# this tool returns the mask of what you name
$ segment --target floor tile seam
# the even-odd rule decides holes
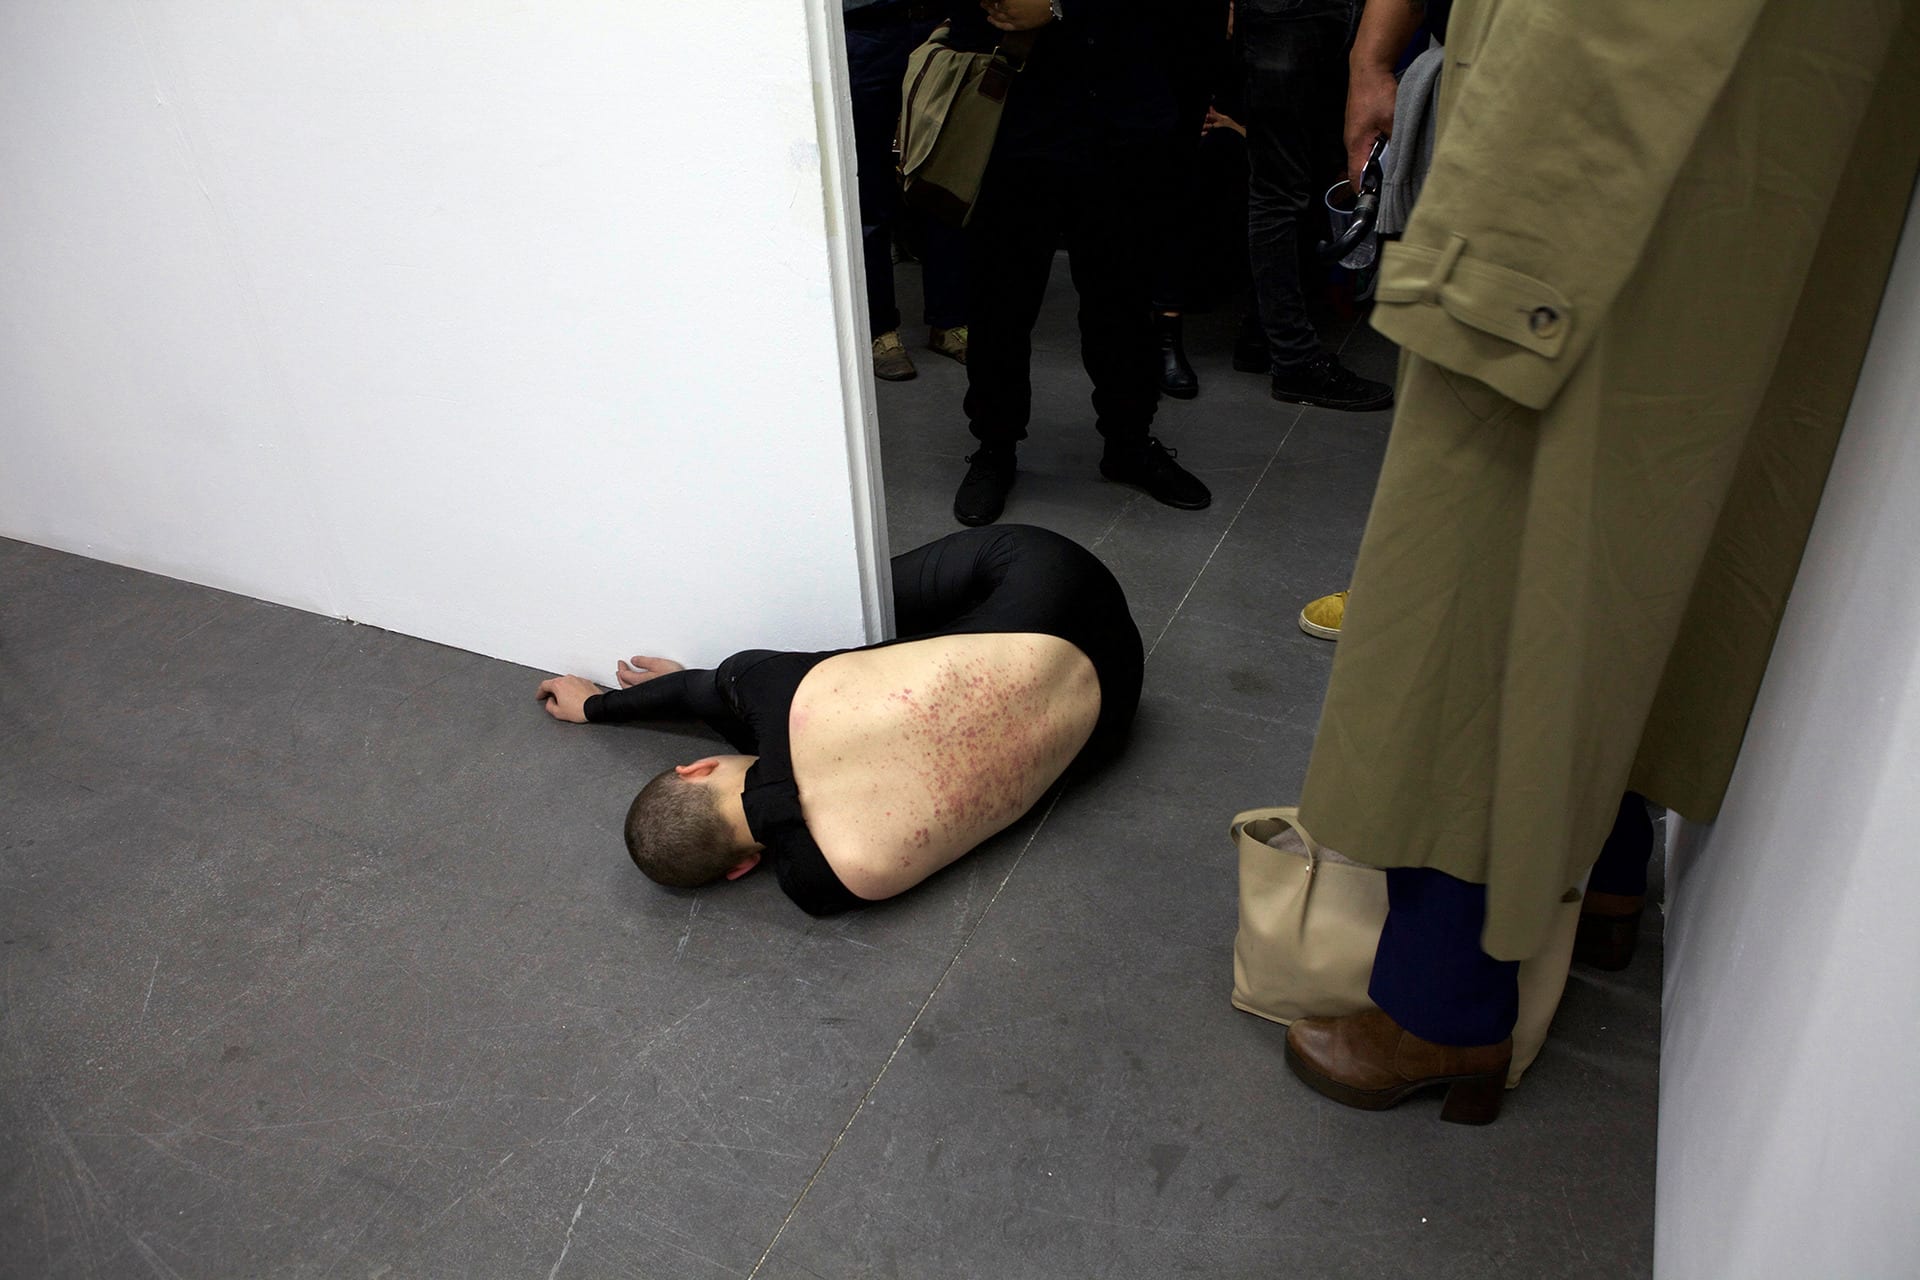
[[[826,1169],[913,1033],[980,931],[1037,838],[1045,828],[1064,792],[1064,788],[1056,788],[1041,818],[1029,835],[990,898],[923,1000],[905,1029],[854,1106],[848,1118],[805,1183],[762,1254],[745,1280],[753,1280],[758,1275],[788,1228],[797,1217],[814,1185]]]
[[[1146,659],[1150,661],[1162,641],[1180,616],[1187,603],[1224,545],[1235,529],[1297,427],[1301,416],[1296,414],[1262,468],[1260,473],[1219,535],[1209,553],[1152,643],[1147,650]]]

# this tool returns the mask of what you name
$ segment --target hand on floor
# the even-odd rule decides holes
[[[601,687],[581,677],[569,675],[550,678],[539,685],[538,696],[551,716],[557,719],[573,723],[587,723],[583,705],[587,698],[605,692]]]
[[[621,687],[629,688],[660,676],[685,669],[682,664],[669,659],[635,655],[629,659],[623,659],[618,662],[616,676]]]

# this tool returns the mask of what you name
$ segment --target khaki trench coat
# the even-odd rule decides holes
[[[1629,786],[1699,821],[1717,813],[1845,416],[1920,157],[1920,0],[1459,0],[1450,26],[1435,163],[1402,241],[1384,252],[1373,324],[1403,346],[1396,413],[1302,797],[1302,823],[1327,845],[1376,866],[1428,866],[1489,888],[1484,950],[1502,960],[1537,952],[1552,906],[1592,861]]]

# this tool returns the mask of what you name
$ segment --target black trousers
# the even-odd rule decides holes
[[[1308,314],[1300,273],[1301,251],[1326,234],[1326,220],[1319,208],[1326,189],[1339,180],[1345,166],[1343,129],[1354,6],[1347,0],[1242,0],[1238,30],[1244,60],[1249,179],[1248,240],[1255,295],[1275,371],[1294,370],[1320,353],[1319,336]]]
[[[908,216],[896,185],[892,144],[902,103],[904,75],[910,53],[927,38],[937,21],[917,19],[906,4],[885,4],[851,12],[845,21],[862,231],[862,245],[872,337],[898,329],[903,321],[896,302],[892,250],[894,229]],[[918,226],[923,268],[924,321],[932,327],[951,328],[966,324],[965,242],[959,231],[927,220]]]
[[[1080,305],[1078,316],[1082,361],[1093,384],[1092,402],[1100,435],[1121,446],[1145,441],[1158,401],[1156,345],[1150,309],[1153,232],[1152,207],[1141,189],[1151,181],[1159,157],[1151,144],[1112,147],[1100,155],[1066,161],[1050,155],[996,154],[988,167],[970,226],[968,391],[964,405],[973,436],[985,443],[1010,446],[1026,437],[1031,414],[1030,342],[1057,250],[1064,241]]]

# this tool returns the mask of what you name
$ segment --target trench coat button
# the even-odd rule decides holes
[[[1561,321],[1559,312],[1553,307],[1542,305],[1533,309],[1529,315],[1528,324],[1530,331],[1536,336],[1542,338],[1552,337],[1559,329]]]

